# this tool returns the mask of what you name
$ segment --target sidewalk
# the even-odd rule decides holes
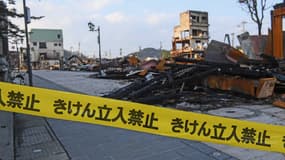
[[[62,145],[56,136],[49,124],[45,118],[21,114],[8,113],[4,112],[0,112],[0,160],[69,160],[70,158]],[[2,132],[1,122],[3,121],[3,126],[8,126],[6,130]],[[7,146],[5,148],[5,144],[10,144]],[[4,153],[4,157],[2,157],[2,153]],[[2,141],[4,146],[2,148]]]
[[[45,118],[38,117],[21,114],[16,114],[14,119],[15,123],[15,159],[18,160],[68,160],[69,158],[67,154],[47,122]]]
[[[0,111],[0,160],[13,160],[14,158],[14,133],[13,126],[14,126],[13,121],[13,113],[6,112],[2,111]]]

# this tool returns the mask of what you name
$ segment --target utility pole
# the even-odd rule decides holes
[[[241,22],[242,26],[242,31],[244,34],[245,30],[245,24],[248,22],[245,21],[243,21]]]
[[[98,37],[96,38],[98,38],[99,52],[99,60],[100,70],[100,74],[103,74],[101,73],[102,67],[101,54],[101,46],[100,33],[100,27],[99,25],[97,29],[98,33]]]
[[[160,40],[160,49],[159,47],[160,51],[160,58],[162,58],[163,57],[162,52],[162,42]]]
[[[142,48],[143,47],[139,46],[139,51],[136,56],[139,57],[140,54],[142,50]]]
[[[109,49],[109,56],[110,60],[111,58],[112,53],[111,55],[111,49]]]
[[[235,33],[231,33],[232,43],[231,42],[232,46],[233,47],[234,47],[234,43]]]
[[[80,45],[80,41],[78,44],[78,55],[81,56]]]
[[[27,61],[28,73],[29,81],[29,85],[32,86],[33,86],[32,73],[31,61],[30,52],[29,38],[28,35],[28,25],[26,24],[30,23],[28,21],[29,16],[28,18],[29,14],[28,16],[28,8],[26,6],[26,0],[23,0],[24,17],[25,29],[26,41],[26,45]]]
[[[13,42],[15,42],[16,48],[16,55],[18,55],[18,72],[20,72],[20,55],[18,47],[18,40],[17,39]]]
[[[122,48],[120,48],[120,55],[122,58]]]
[[[89,31],[94,32],[94,31],[98,32],[98,36],[97,39],[99,47],[99,64],[100,76],[102,73],[101,72],[102,68],[101,57],[101,49],[100,34],[100,26],[97,27],[97,29],[95,29],[95,25],[91,22],[88,23]]]

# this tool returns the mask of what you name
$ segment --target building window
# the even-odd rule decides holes
[[[57,46],[57,43],[54,43],[54,46]]]
[[[47,59],[47,53],[40,53],[40,60],[43,60]]]
[[[33,46],[37,46],[37,42],[33,42]]]
[[[197,19],[197,23],[200,23],[200,17],[198,15],[196,21]]]
[[[197,23],[199,23],[200,19],[200,18],[201,17],[197,16],[192,15],[191,18],[192,22]]]
[[[208,35],[209,34],[205,31],[202,32],[203,36],[203,37],[207,37]]]
[[[47,47],[46,42],[39,42],[39,48],[42,49],[46,49]]]
[[[203,21],[207,21],[209,19],[207,17],[203,16],[202,19]]]
[[[193,29],[192,32],[193,37],[194,36],[198,36],[198,30],[197,29]]]

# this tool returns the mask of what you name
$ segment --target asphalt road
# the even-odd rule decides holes
[[[58,139],[68,153],[72,160],[150,160],[223,160],[234,160],[237,159],[204,144],[199,142],[165,137],[120,129],[102,126],[52,119],[48,119],[48,122]],[[70,89],[56,84],[48,80],[35,76],[34,75],[34,86],[65,91],[71,91]],[[84,93],[83,89],[80,93]]]

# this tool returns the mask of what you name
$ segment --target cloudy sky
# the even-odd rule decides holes
[[[256,25],[250,20],[249,16],[240,6],[236,0],[220,0],[216,1],[212,0],[26,0],[27,5],[31,10],[31,15],[36,16],[46,16],[41,20],[33,21],[29,25],[29,29],[34,28],[40,28],[63,29],[64,48],[69,50],[78,51],[80,42],[80,51],[87,55],[94,56],[98,56],[97,32],[90,32],[87,25],[90,21],[101,28],[101,35],[102,53],[105,58],[106,55],[114,57],[119,56],[120,48],[122,48],[123,56],[131,52],[137,51],[139,47],[144,48],[148,47],[159,48],[161,42],[163,49],[171,50],[171,41],[174,26],[179,24],[179,13],[188,10],[199,10],[209,12],[210,35],[211,39],[223,41],[225,33],[231,33],[240,34],[242,29],[241,22],[246,20],[245,28],[253,34],[256,33]],[[270,25],[270,17],[269,13],[271,7],[267,12],[264,22],[264,34],[267,30]],[[18,12],[22,12],[22,1],[17,1],[17,8]],[[268,0],[271,5],[283,0]],[[23,26],[23,20],[15,22]]]

